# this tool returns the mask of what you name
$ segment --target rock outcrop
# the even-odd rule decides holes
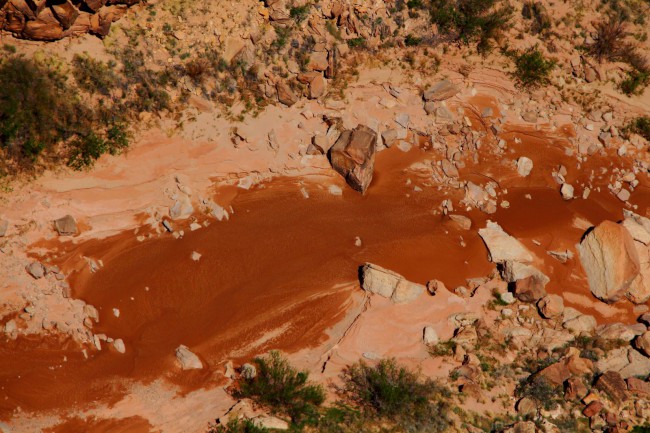
[[[139,0],[65,0],[61,1],[49,0],[11,0],[7,1],[0,1],[0,29],[10,32],[16,37],[36,40],[51,41],[73,36],[89,33],[102,37],[107,35],[112,23],[116,21],[126,13],[127,8],[139,2]]]
[[[622,225],[609,221],[604,221],[585,236],[578,247],[581,263],[587,275],[591,292],[599,299],[605,302],[614,302],[623,297],[630,285],[639,274],[640,270],[639,256],[635,248],[634,241],[627,229]]]
[[[343,131],[336,142],[329,150],[329,157],[332,167],[343,176],[348,184],[357,191],[363,194],[367,189],[372,181],[376,149],[377,135],[375,131],[368,127],[363,125],[358,125],[355,129]]]

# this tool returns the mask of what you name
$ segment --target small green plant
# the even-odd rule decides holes
[[[416,46],[420,45],[422,42],[422,38],[414,36],[415,35],[409,34],[405,37],[405,45],[409,47]]]
[[[530,50],[524,53],[518,54],[514,54],[514,58],[516,70],[515,75],[516,80],[524,87],[532,88],[549,82],[549,75],[556,65],[556,61],[546,59],[541,51],[536,46]]]
[[[278,351],[274,351],[265,357],[259,357],[254,360],[257,367],[257,376],[252,379],[242,379],[239,383],[239,389],[235,392],[235,396],[249,398],[276,411],[290,416],[293,423],[299,425],[316,423],[318,419],[318,407],[325,401],[325,393],[322,386],[308,383],[308,373],[304,371],[297,371]]]
[[[429,351],[432,356],[452,356],[456,348],[456,343],[451,340],[446,340],[439,343],[431,347]]]
[[[620,88],[622,92],[629,96],[634,95],[640,94],[643,90],[650,82],[650,70],[640,70],[634,69],[627,72],[627,77],[620,84]]]
[[[631,433],[650,433],[650,425],[648,424],[647,424],[643,426],[635,426],[631,431]]]
[[[295,6],[290,8],[290,17],[296,21],[298,23],[300,23],[306,19],[309,13],[310,5],[308,4],[304,4],[306,5],[299,6]]]
[[[366,43],[366,39],[362,37],[357,37],[355,38],[349,39],[347,42],[349,47],[354,49],[355,48],[360,48],[364,47]]]
[[[650,117],[645,116],[643,117],[638,117],[632,120],[625,128],[625,132],[630,133],[635,133],[643,137],[650,142]]]
[[[255,425],[252,421],[247,419],[243,420],[236,418],[232,418],[227,424],[223,425],[219,424],[215,425],[211,425],[208,430],[208,433],[267,433],[270,431],[268,429],[259,427]]]
[[[345,369],[342,375],[344,384],[339,391],[344,399],[357,405],[366,412],[395,423],[400,430],[412,432],[442,432],[449,426],[450,422],[448,416],[449,409],[445,401],[450,395],[448,391],[436,382],[430,379],[421,380],[418,374],[398,365],[393,359],[382,360],[374,367],[367,365],[362,361]]]

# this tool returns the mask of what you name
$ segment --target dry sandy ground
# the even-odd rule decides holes
[[[32,280],[23,269],[35,256],[58,264],[68,273],[73,295],[99,308],[100,320],[94,331],[125,340],[127,353],[122,355],[105,346],[101,353],[85,343],[87,361],[73,342],[47,344],[35,337],[3,342],[1,428],[9,432],[38,431],[76,431],[85,426],[93,431],[160,432],[200,432],[234,403],[225,390],[224,364],[229,360],[242,361],[275,347],[290,352],[290,359],[322,382],[335,381],[343,367],[359,359],[394,356],[430,375],[446,375],[449,368],[430,356],[421,341],[422,326],[433,325],[442,338],[450,338],[453,328],[447,317],[460,311],[480,311],[491,295],[488,289],[467,300],[446,292],[399,306],[380,298],[366,298],[357,286],[356,267],[367,260],[395,270],[420,284],[437,277],[453,288],[468,278],[486,276],[492,268],[476,231],[489,217],[476,210],[465,212],[474,222],[472,231],[464,233],[434,212],[447,194],[409,168],[416,162],[441,159],[439,154],[414,149],[406,154],[395,148],[380,152],[376,178],[366,198],[355,195],[331,169],[325,157],[304,154],[314,133],[325,133],[322,114],[340,115],[346,128],[366,124],[381,131],[393,126],[396,114],[409,113],[412,131],[430,131],[432,124],[422,107],[417,78],[406,82],[400,73],[379,69],[367,71],[347,91],[346,107],[334,110],[317,102],[302,101],[291,108],[274,107],[236,127],[243,140],[236,148],[231,140],[231,124],[217,116],[211,108],[197,103],[196,121],[169,137],[170,124],[143,134],[125,156],[103,157],[92,171],[81,173],[49,173],[3,197],[3,215],[11,224],[0,260],[0,287],[6,321],[27,304],[37,306],[32,318],[17,318],[23,333],[41,334],[44,320],[54,320],[77,340],[89,342],[92,336],[83,323],[83,302],[72,302],[56,294],[42,295],[56,281]],[[621,217],[622,205],[604,189],[584,202],[564,203],[549,173],[562,160],[570,169],[570,181],[578,181],[606,160],[596,157],[577,171],[575,158],[564,155],[569,141],[595,140],[597,133],[573,126],[571,107],[564,103],[547,121],[525,126],[515,109],[506,113],[510,161],[524,154],[535,161],[534,175],[522,181],[512,166],[488,157],[478,164],[468,163],[460,174],[470,180],[489,175],[499,180],[511,205],[492,216],[530,248],[553,279],[551,290],[563,295],[568,303],[595,314],[602,320],[630,320],[633,314],[630,304],[605,305],[592,300],[579,265],[559,266],[545,252],[552,249],[573,248],[587,225]],[[467,80],[455,72],[443,73],[462,86],[462,93],[449,102],[451,108],[464,107],[478,129],[482,128],[475,115],[488,105],[500,112],[504,103],[521,97],[505,75],[490,69],[475,70]],[[182,196],[189,196],[195,210],[192,218],[172,223],[186,235],[178,241],[161,228],[160,221]],[[178,343],[188,344],[208,366],[200,373],[180,373],[172,352]],[[72,239],[57,239],[50,222],[66,214],[76,216],[82,232]],[[213,200],[231,212],[230,221],[218,221],[204,212],[203,200]],[[629,107],[623,98],[611,102],[617,113],[648,109],[647,97]],[[635,192],[631,201],[645,215],[648,203],[645,187]],[[399,100],[389,95],[383,82],[405,89]],[[104,267],[91,274],[87,259],[101,261]],[[329,184],[343,189],[342,197],[328,194]],[[192,250],[204,254],[196,265],[188,257]],[[279,146],[273,150],[268,137],[273,129]],[[189,230],[191,220],[202,226],[195,232]],[[118,319],[111,312],[118,304],[122,313]],[[356,235],[363,239],[361,248],[354,245]],[[541,97],[535,104],[543,107],[547,100]],[[476,409],[494,409],[475,402]]]

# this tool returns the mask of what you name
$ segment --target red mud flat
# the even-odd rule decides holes
[[[230,359],[241,361],[274,348],[290,351],[317,346],[328,340],[327,330],[346,316],[360,264],[372,262],[391,269],[420,284],[436,277],[452,288],[465,283],[466,278],[486,276],[492,269],[484,244],[475,231],[490,217],[527,244],[549,266],[552,292],[590,294],[583,278],[567,278],[580,268],[576,259],[563,266],[546,255],[545,248],[570,247],[579,241],[581,232],[570,225],[574,217],[583,216],[593,223],[621,217],[621,204],[605,193],[586,200],[563,201],[556,187],[541,180],[504,196],[512,206],[489,216],[475,210],[465,213],[475,222],[472,231],[461,231],[445,217],[432,213],[447,196],[404,169],[414,162],[435,156],[417,149],[406,154],[394,149],[379,153],[374,182],[364,197],[343,186],[343,197],[332,196],[322,186],[305,179],[278,179],[249,191],[240,191],[230,202],[236,212],[228,222],[215,222],[176,241],[169,234],[140,243],[130,231],[107,239],[74,244],[41,243],[57,254],[56,262],[69,273],[74,295],[99,308],[100,320],[94,332],[125,340],[126,355],[111,350],[89,351],[89,360],[83,360],[78,349],[42,346],[40,342],[3,344],[0,349],[0,418],[8,419],[17,406],[26,411],[85,407],[93,403],[115,401],[123,392],[124,379],[148,382],[162,376],[186,389],[223,384],[223,364]],[[201,357],[207,369],[181,373],[174,359],[174,348],[183,343]],[[630,305],[621,306],[609,320],[633,320]],[[90,274],[84,256],[103,261],[104,268]],[[579,308],[602,317],[590,304]],[[522,180],[511,178],[501,187],[514,186]],[[194,250],[203,255],[197,263],[189,257]],[[300,192],[301,184],[311,194],[306,200]],[[362,239],[362,247],[353,245],[356,236]],[[113,315],[112,308],[120,309],[119,319]],[[419,183],[424,191],[412,190]],[[490,167],[478,167],[488,174]],[[529,192],[534,200],[523,198]]]

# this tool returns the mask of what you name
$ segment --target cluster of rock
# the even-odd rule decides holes
[[[90,33],[103,37],[107,35],[113,22],[119,19],[125,14],[128,7],[139,2],[139,0],[71,0],[58,1],[50,0],[8,0],[0,3],[0,29],[10,32],[17,37],[35,40],[51,41],[70,36],[75,36]]]

